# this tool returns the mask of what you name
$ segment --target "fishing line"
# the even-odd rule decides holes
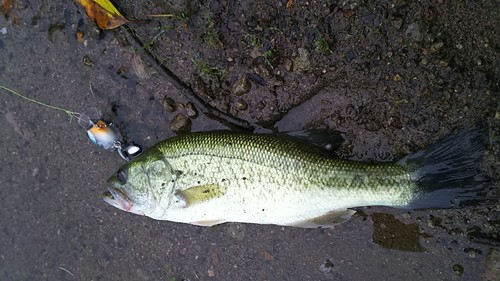
[[[0,85],[0,88],[5,90],[21,98],[29,101],[36,104],[46,107],[56,110],[62,111],[69,115],[70,121],[71,123],[72,118],[78,118],[83,115],[83,114],[75,112],[59,107],[47,104],[31,98],[25,96],[11,89],[4,86]]]
[[[120,133],[113,123],[107,122],[100,118],[100,112],[95,108],[88,110],[93,112],[95,116],[94,121],[88,114],[71,111],[61,107],[50,105],[23,95],[14,90],[1,85],[0,88],[23,99],[41,106],[64,112],[69,116],[70,124],[73,118],[77,119],[80,126],[86,130],[87,135],[91,142],[101,148],[108,150],[116,151],[125,161],[129,161],[140,154],[142,150],[139,146],[132,144],[125,145],[122,137]]]

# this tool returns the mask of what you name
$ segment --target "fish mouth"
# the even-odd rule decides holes
[[[107,191],[103,192],[102,195],[103,200],[107,203],[119,209],[121,209],[125,211],[130,211],[133,205],[132,201],[126,194],[123,190],[116,188],[112,186],[109,186]]]

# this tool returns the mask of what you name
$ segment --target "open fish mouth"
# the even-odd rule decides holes
[[[133,205],[132,200],[120,189],[109,186],[107,191],[103,192],[102,197],[105,202],[119,209],[121,209],[125,211],[129,211],[132,207]]]

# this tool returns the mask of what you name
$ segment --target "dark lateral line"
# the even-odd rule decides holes
[[[151,53],[137,36],[132,28],[124,26],[128,34],[133,40],[128,39],[138,51],[142,51],[146,56],[141,56],[146,58],[147,62],[154,66],[157,70],[167,81],[173,85],[190,101],[194,103],[196,107],[200,109],[207,117],[221,123],[221,124],[225,125],[231,129],[237,131],[253,132],[256,128],[248,122],[239,118],[230,115],[221,111],[220,110],[209,105],[198,96],[191,87],[174,74],[172,71],[156,59],[155,55]]]

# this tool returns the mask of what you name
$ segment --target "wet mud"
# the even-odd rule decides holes
[[[405,224],[394,218],[392,215],[380,213],[374,213],[372,216],[374,226],[373,237],[374,242],[386,248],[407,251],[412,251],[419,252],[424,250],[420,244],[419,237],[420,239],[420,233],[418,225],[416,223],[410,224]]]
[[[112,1],[122,14],[134,21],[113,31],[100,31],[79,6],[72,3],[11,1],[15,7],[0,14],[0,84],[40,101],[79,112],[96,107],[121,130],[125,138],[146,148],[172,135],[198,131],[233,130],[256,132],[285,132],[319,128],[340,132],[344,141],[334,153],[339,157],[367,161],[391,161],[417,151],[456,130],[487,127],[490,137],[483,167],[489,174],[493,188],[498,190],[500,143],[500,62],[500,11],[495,1],[343,1]],[[209,228],[156,221],[117,210],[101,201],[106,179],[124,162],[116,154],[92,146],[83,130],[63,112],[41,107],[3,92],[0,96],[0,122],[3,129],[0,165],[0,280],[365,280],[369,279],[398,280],[495,280],[499,271],[500,204],[445,210],[400,210],[376,207],[360,208],[353,218],[331,230],[303,229],[229,223]],[[173,15],[150,19],[151,14]]]

